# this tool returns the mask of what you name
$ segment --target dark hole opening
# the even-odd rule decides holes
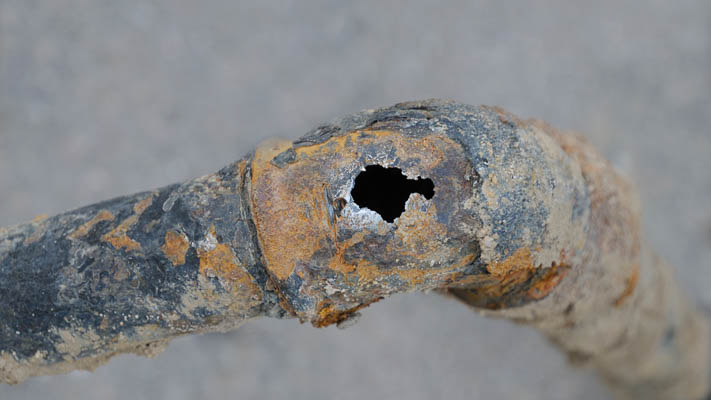
[[[351,194],[354,201],[359,207],[371,209],[381,215],[384,220],[391,223],[404,212],[407,201],[411,193],[418,193],[430,200],[434,195],[434,182],[428,178],[408,179],[399,168],[385,168],[379,165],[370,165],[357,176]]]

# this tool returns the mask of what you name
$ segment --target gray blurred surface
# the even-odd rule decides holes
[[[0,225],[13,224],[119,195],[149,189],[211,172],[237,158],[267,136],[297,137],[318,123],[348,112],[419,98],[446,97],[468,103],[500,105],[521,116],[544,118],[556,126],[584,132],[639,188],[645,207],[645,228],[651,243],[674,264],[689,295],[711,304],[711,2],[706,0],[634,1],[529,1],[296,1],[0,0]],[[0,399],[196,399],[200,398],[379,399],[606,399],[608,394],[589,372],[574,370],[536,332],[504,322],[481,318],[459,304],[435,295],[412,294],[393,297],[366,309],[360,323],[347,330],[317,329],[291,321],[259,320],[231,334],[182,338],[153,360],[124,355],[93,372],[34,379],[18,386],[0,386]]]

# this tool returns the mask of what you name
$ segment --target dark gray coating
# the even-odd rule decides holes
[[[238,176],[237,162],[215,174],[217,181],[200,178],[181,185],[175,184],[157,190],[122,197],[88,206],[33,223],[11,228],[0,237],[0,352],[12,354],[18,361],[40,354],[48,364],[66,360],[69,356],[57,346],[64,341],[57,333],[64,330],[79,335],[92,331],[101,339],[80,350],[79,358],[103,352],[119,334],[126,341],[149,342],[219,324],[226,318],[246,318],[275,312],[277,297],[265,288],[267,280],[245,194],[249,172],[248,167]],[[214,226],[218,243],[227,242],[262,291],[259,306],[241,310],[242,315],[236,315],[223,304],[197,303],[185,310],[185,296],[199,290],[199,260],[195,244],[205,240],[210,226]],[[103,237],[136,213],[133,206],[151,197],[150,203],[126,232],[126,236],[140,245],[140,249],[125,247],[117,248]],[[182,264],[174,266],[161,249],[168,231],[183,233],[191,244]],[[82,237],[71,237],[72,233],[101,213],[109,212],[114,218],[95,223]],[[215,291],[219,294],[229,290],[219,278],[210,277]],[[152,334],[138,333],[137,328],[151,326]]]

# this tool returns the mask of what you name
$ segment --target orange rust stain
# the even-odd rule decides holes
[[[535,274],[535,270],[529,269],[520,269],[498,277],[491,277],[493,278],[490,283],[485,283],[481,288],[477,288],[475,292],[471,292],[470,297],[475,300],[479,299],[498,299],[512,292],[517,288],[524,284]]]
[[[566,276],[570,269],[568,266],[562,265],[560,266],[554,265],[541,277],[531,286],[527,292],[527,297],[535,300],[539,300],[547,296],[562,280]]]
[[[440,281],[443,283],[450,281],[453,277],[452,272],[464,267],[474,261],[475,257],[475,254],[470,254],[465,256],[455,263],[444,267],[436,268],[418,268],[395,271],[392,273],[409,282],[411,286],[419,285],[427,281]]]
[[[340,272],[345,275],[347,275],[355,272],[357,265],[346,263],[344,259],[345,250],[354,244],[363,240],[365,236],[365,232],[361,231],[362,232],[357,232],[349,239],[343,242],[338,242],[337,237],[337,232],[334,232],[334,242],[336,246],[336,254],[331,259],[329,265],[329,269]]]
[[[153,193],[146,198],[134,204],[133,208],[134,214],[123,221],[115,228],[111,231],[103,236],[102,240],[111,244],[114,248],[118,249],[125,248],[130,251],[140,250],[141,246],[139,243],[127,236],[128,230],[135,224],[142,213],[152,204]]]
[[[393,149],[395,153],[394,159],[408,160],[417,157],[417,168],[421,171],[432,170],[445,159],[445,152],[451,149],[459,149],[459,145],[449,139],[434,135],[419,139],[408,138],[397,132],[373,129],[350,132],[330,139],[323,143],[293,148],[297,159],[287,167],[279,168],[270,162],[277,156],[292,147],[292,142],[282,141],[266,143],[258,147],[252,163],[252,203],[259,240],[263,250],[269,272],[277,279],[283,281],[293,274],[298,263],[307,261],[316,252],[331,243],[337,249],[330,267],[347,275],[356,271],[370,278],[381,273],[371,268],[344,264],[341,253],[347,246],[337,242],[339,221],[332,221],[328,212],[329,205],[324,200],[324,191],[328,187],[331,171],[377,161],[363,159],[362,148],[373,144]],[[408,255],[424,253],[422,245],[433,246],[439,248],[437,238],[446,236],[446,228],[436,223],[436,210],[432,207],[428,213],[413,209],[406,211],[400,218],[400,226],[396,232],[400,237],[401,246],[390,250]],[[415,281],[420,279],[413,276],[409,278]],[[414,219],[408,224],[407,217]],[[304,186],[305,181],[312,183]]]
[[[146,198],[134,204],[133,208],[136,215],[139,216],[152,204],[153,199],[153,195],[151,194]]]
[[[353,264],[349,264],[344,262],[341,255],[334,256],[329,264],[329,268],[335,271],[337,271],[345,275],[347,275],[356,272],[357,266]]]
[[[175,266],[185,264],[186,254],[189,248],[189,242],[185,236],[185,235],[172,231],[167,231],[165,237],[165,242],[161,249],[166,257]]]
[[[423,268],[417,268],[402,270],[398,270],[392,273],[409,283],[412,287],[423,284],[427,281],[442,280],[446,280],[447,273],[451,272],[468,264],[475,258],[473,254],[463,258],[461,261],[456,264],[449,266],[435,269]]]
[[[531,250],[527,248],[519,248],[516,252],[501,262],[495,262],[487,265],[487,271],[494,275],[500,276],[507,275],[515,271],[527,269],[535,269],[532,260]]]
[[[50,217],[49,216],[48,214],[40,214],[36,216],[35,217],[32,221],[33,223],[37,223],[41,222],[46,219]]]
[[[210,272],[214,273],[217,276],[229,281],[233,281],[233,273],[239,268],[235,262],[235,257],[231,249],[226,244],[216,244],[214,249],[208,250],[198,249],[198,256],[200,260],[200,273],[206,275]]]
[[[268,139],[260,144],[256,149],[253,161],[252,160],[253,168],[252,175],[253,181],[257,181],[262,175],[270,172],[273,166],[270,162],[277,156],[291,147],[293,143],[291,141],[280,139]]]
[[[340,316],[341,315],[333,304],[329,304],[331,305],[321,306],[318,313],[318,327],[324,327],[334,323],[337,323]]]
[[[267,259],[269,271],[280,280],[285,280],[293,271],[296,265],[295,260],[305,258],[320,248],[320,240],[324,238],[324,227],[320,224],[328,224],[328,213],[326,204],[319,200],[323,198],[323,186],[317,184],[309,187],[300,186],[291,188],[289,182],[281,182],[283,171],[269,163],[273,158],[291,146],[290,142],[268,142],[258,148],[253,161],[253,189],[256,185],[257,189],[252,191],[257,198],[252,199],[259,239]]]
[[[330,268],[341,272],[345,275],[353,273],[357,276],[359,285],[365,285],[384,278],[397,277],[407,282],[411,288],[426,282],[432,283],[435,281],[439,281],[445,285],[460,275],[451,273],[469,264],[474,261],[475,255],[469,254],[454,264],[438,268],[411,268],[407,269],[399,268],[393,268],[386,270],[382,270],[376,265],[369,262],[361,261],[355,265],[331,263]]]
[[[624,303],[627,298],[631,296],[635,289],[637,285],[639,277],[639,265],[635,265],[632,272],[630,276],[626,281],[626,285],[625,289],[621,295],[617,299],[615,302],[615,307],[620,307]]]
[[[104,236],[102,239],[107,242],[111,244],[114,248],[118,249],[125,248],[130,251],[140,250],[141,248],[140,244],[126,235],[125,234],[121,236],[114,236],[108,237]]]
[[[394,131],[374,129],[364,129],[350,132],[341,136],[334,137],[323,143],[299,147],[295,151],[299,160],[312,159],[335,154],[344,159],[357,159],[359,154],[354,143],[365,145],[381,142],[390,141],[400,158],[410,158],[413,154],[407,146],[412,139],[406,138],[399,133]],[[421,159],[420,168],[425,169],[432,168],[441,162],[444,156],[442,149],[438,147],[435,141],[445,139],[437,137],[424,137],[415,145],[421,153],[427,154],[426,158]],[[275,152],[274,156],[279,155]]]
[[[258,289],[252,277],[242,265],[238,265],[236,256],[228,245],[218,243],[212,248],[206,248],[198,247],[197,252],[199,260],[199,270],[202,275],[207,276],[213,275],[228,283],[233,290],[238,287],[243,286],[249,287],[253,291],[258,292]],[[209,233],[214,239],[216,236],[215,227],[211,225]]]
[[[354,275],[358,277],[358,284],[362,285],[374,282],[378,279],[396,276],[405,281],[412,287],[419,285],[427,281],[438,280],[447,283],[461,275],[453,272],[473,262],[476,254],[469,254],[452,264],[438,268],[412,268],[404,269],[399,266],[386,270],[381,270],[376,264],[363,260],[356,261],[354,264],[346,263],[344,259],[345,250],[364,240],[367,235],[362,231],[356,233],[346,241],[336,243],[337,250],[329,264],[329,269],[339,272],[345,276]],[[432,232],[437,230],[437,234],[446,235],[446,230],[432,228],[431,220],[436,219],[436,209],[432,207],[426,212],[422,212],[416,209],[407,211],[400,217],[400,226],[396,233],[406,247],[409,255],[427,255],[437,250],[439,243],[432,240]],[[396,248],[388,251],[398,251]],[[440,224],[435,228],[442,228]]]
[[[449,290],[455,296],[472,305],[493,309],[506,308],[515,300],[522,297],[529,300],[539,300],[545,297],[562,281],[571,268],[566,264],[557,265],[553,264],[541,277],[535,277],[537,269],[522,269],[512,270],[508,273],[500,276],[491,275],[485,276],[477,275],[463,279],[457,279],[456,285]],[[467,287],[467,281],[471,286]]]
[[[318,310],[318,319],[312,324],[316,327],[320,328],[344,321],[354,314],[355,312],[383,299],[381,296],[371,301],[367,302],[346,310],[338,310],[336,306],[332,304],[319,304],[317,308]]]
[[[67,237],[75,239],[86,236],[93,226],[100,222],[105,221],[113,221],[115,217],[112,213],[106,210],[102,210],[89,221],[85,223],[79,227]]]
[[[473,287],[487,286],[493,285],[493,283],[496,278],[491,275],[473,274],[466,274],[464,271],[454,274],[445,281],[442,286],[453,289],[467,289]]]

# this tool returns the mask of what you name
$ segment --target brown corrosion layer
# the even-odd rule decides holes
[[[504,261],[490,264],[486,267],[491,276],[475,276],[469,279],[464,279],[457,282],[458,288],[448,289],[449,293],[471,305],[491,309],[499,309],[519,305],[525,302],[543,299],[555,289],[570,271],[570,266],[564,263],[565,257],[561,256],[562,262],[546,268],[532,264],[532,252],[526,248],[520,248]]]
[[[95,216],[91,220],[87,222],[82,225],[69,235],[70,238],[77,239],[86,236],[93,226],[100,222],[105,221],[112,221],[115,219],[114,215],[110,212],[106,210],[102,210]]]
[[[500,276],[509,275],[516,271],[534,268],[530,249],[526,248],[520,248],[505,260],[500,262],[495,262],[487,265],[487,271],[493,275]]]
[[[215,276],[225,283],[233,290],[243,287],[255,292],[260,291],[253,278],[248,272],[245,267],[237,262],[237,258],[231,248],[227,245],[223,243],[210,243],[201,245],[197,249],[197,253],[199,260],[199,270],[202,275],[207,276]],[[212,240],[216,240],[215,226],[211,226],[209,236]]]
[[[127,235],[128,230],[135,225],[141,214],[152,204],[153,196],[152,194],[146,198],[136,203],[133,208],[134,214],[123,221],[115,228],[103,236],[102,240],[109,243],[116,249],[124,248],[130,251],[141,250],[141,245]]]
[[[260,239],[269,270],[278,280],[286,280],[294,271],[298,260],[306,260],[323,247],[324,241],[337,241],[338,219],[332,219],[327,208],[333,206],[324,202],[324,191],[329,189],[327,176],[319,175],[319,171],[327,167],[331,172],[352,163],[358,163],[360,158],[355,143],[364,146],[391,141],[399,157],[408,158],[415,154],[422,154],[420,166],[422,170],[431,169],[443,160],[443,146],[459,146],[445,138],[433,136],[415,140],[407,139],[395,131],[354,131],[317,145],[299,147],[294,149],[296,159],[307,167],[302,169],[314,176],[308,177],[309,186],[305,187],[301,182],[307,179],[298,179],[290,172],[295,168],[281,168],[270,162],[278,155],[291,147],[291,142],[277,142],[259,147],[253,165],[253,187],[257,189],[255,193],[267,192],[269,196],[260,196],[252,202],[258,205],[255,214]],[[434,217],[437,208],[431,207],[424,213],[414,207],[412,212],[403,214],[397,234],[402,240],[410,254],[423,254],[428,250],[436,251],[432,237],[445,237],[447,227],[438,223]],[[336,256],[330,267],[341,272],[355,271],[356,266],[341,264],[342,257]],[[348,243],[336,243],[338,251],[344,250],[352,244],[365,238],[353,236]],[[383,222],[382,230],[386,231],[389,227]],[[364,277],[373,277],[365,270]]]
[[[539,278],[535,280],[526,292],[526,296],[528,299],[539,300],[547,296],[551,291],[557,287],[559,283],[563,280],[570,270],[570,267],[566,265],[554,265],[546,270]]]
[[[188,239],[185,235],[174,231],[167,231],[165,237],[165,242],[161,249],[168,260],[175,266],[184,264],[186,259],[186,254],[190,246]]]
[[[421,137],[408,136],[396,131],[368,129],[352,131],[318,144],[293,147],[291,142],[280,141],[264,144],[257,149],[252,166],[252,206],[259,239],[269,273],[282,286],[293,276],[303,283],[299,292],[287,295],[293,303],[295,296],[308,297],[313,306],[306,317],[319,326],[333,322],[352,312],[357,303],[368,303],[391,292],[439,287],[452,281],[459,271],[476,260],[475,247],[451,243],[452,236],[469,244],[475,240],[461,240],[467,233],[460,232],[448,221],[457,220],[459,226],[465,225],[463,206],[471,195],[470,166],[460,145],[447,137],[434,134]],[[408,177],[436,177],[438,186],[434,200],[429,200],[418,194],[412,194],[406,204],[404,213],[393,223],[388,223],[371,210],[362,209],[348,201],[355,176],[370,164],[399,167]],[[324,279],[332,272],[340,277],[332,281]],[[340,299],[334,303],[320,301],[334,296]],[[325,268],[322,273],[313,272]]]
[[[383,297],[379,297],[374,300],[356,306],[346,310],[340,310],[336,305],[327,303],[321,304],[317,307],[319,310],[319,319],[314,324],[315,327],[325,327],[342,322],[350,318],[360,310],[379,300],[383,299]]]

